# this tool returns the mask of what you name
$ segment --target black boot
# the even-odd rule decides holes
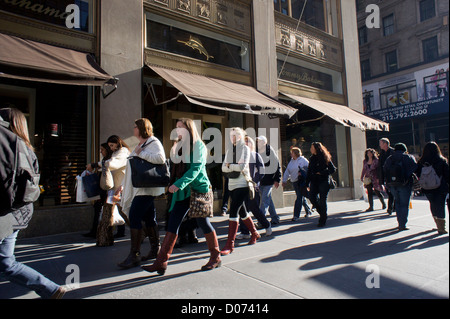
[[[119,267],[124,269],[128,269],[130,268],[139,266],[141,262],[140,250],[141,242],[142,230],[134,229],[132,227],[130,231],[131,235],[131,247],[130,252],[127,258],[122,262],[118,264]]]
[[[150,245],[150,251],[148,255],[144,257],[142,257],[142,261],[145,261],[156,258],[158,254],[160,249],[161,244],[160,246],[159,230],[157,225],[152,227],[148,227],[144,230],[149,239]]]

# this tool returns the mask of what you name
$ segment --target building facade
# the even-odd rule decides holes
[[[155,135],[162,141],[168,155],[173,142],[169,136],[178,117],[189,117],[199,121],[199,129],[203,133],[210,127],[223,133],[222,149],[226,144],[226,128],[236,126],[255,130],[255,135],[265,134],[278,151],[283,171],[289,160],[290,146],[299,146],[308,158],[311,142],[320,141],[328,147],[338,168],[335,178],[339,187],[331,192],[330,200],[360,198],[359,179],[366,142],[365,132],[353,125],[354,121],[342,121],[314,108],[315,102],[327,102],[327,108],[342,107],[362,112],[363,106],[357,38],[356,7],[353,1],[331,0],[298,1],[294,0],[117,0],[99,1],[91,0],[75,1],[81,8],[82,26],[76,30],[65,27],[61,18],[55,20],[54,1],[34,0],[2,0],[0,8],[0,32],[47,44],[90,54],[109,75],[119,79],[118,89],[105,99],[103,90],[94,86],[74,86],[5,79],[0,78],[1,104],[21,107],[29,116],[30,126],[43,171],[44,182],[48,190],[36,207],[51,212],[90,207],[74,203],[73,179],[84,170],[85,164],[99,159],[99,145],[113,134],[120,135],[132,148],[138,143],[133,136],[134,119],[146,116],[153,122]],[[215,192],[217,209],[220,203],[223,185],[220,164],[207,167]],[[273,196],[277,207],[292,206],[295,197],[289,185],[286,189],[276,189]],[[244,99],[238,92],[244,92],[250,98]],[[164,207],[164,198],[160,198],[159,207]],[[68,1],[59,8],[61,13]],[[30,96],[21,101],[22,94]],[[304,98],[309,102],[298,102]]]
[[[388,134],[371,132],[367,134],[367,142],[370,147],[378,148],[378,138],[387,137],[394,143],[404,142],[411,153],[419,156],[425,144],[431,140],[438,143],[445,156],[449,156],[448,124],[449,120],[448,78],[449,74],[449,28],[448,24],[449,6],[448,1],[434,0],[406,0],[404,1],[380,1],[376,4],[380,7],[380,28],[368,29],[365,22],[367,15],[365,11],[366,6],[375,1],[357,1],[358,11],[358,28],[363,89],[363,97],[366,114],[390,123],[391,130]]]

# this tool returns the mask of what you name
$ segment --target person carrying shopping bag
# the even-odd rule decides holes
[[[122,209],[129,218],[130,224],[131,244],[129,253],[125,260],[117,265],[121,268],[126,269],[139,266],[142,260],[148,260],[156,257],[160,247],[159,232],[156,217],[156,211],[154,203],[154,198],[165,193],[165,187],[134,187],[132,180],[132,169],[129,162],[135,157],[142,159],[150,163],[158,165],[165,164],[166,158],[163,146],[159,140],[153,134],[153,127],[151,122],[147,118],[142,118],[135,121],[134,130],[134,135],[139,141],[139,143],[131,154],[128,160],[122,186],[116,191],[116,195],[122,193],[121,202]],[[144,231],[150,240],[150,251],[148,255],[142,258],[140,250]],[[144,221],[145,228],[141,225]]]

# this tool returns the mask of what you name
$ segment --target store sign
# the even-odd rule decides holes
[[[393,107],[366,112],[366,115],[376,118],[386,122],[391,122],[393,121],[411,118],[415,118],[424,116],[440,114],[449,112],[449,99],[448,95],[444,97],[436,98],[424,101],[421,101]]]
[[[316,71],[303,67],[289,63],[285,63],[278,59],[278,70],[279,78],[285,80],[302,84],[321,89],[333,92],[333,83],[331,75]]]
[[[2,10],[30,18],[49,23],[61,26],[68,27],[82,31],[89,32],[89,1],[83,0],[61,0],[57,1],[41,0],[0,0],[0,10]]]

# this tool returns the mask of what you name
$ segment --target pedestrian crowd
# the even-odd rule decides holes
[[[209,261],[200,270],[207,271],[220,267],[222,258],[234,252],[236,239],[248,239],[248,245],[255,245],[262,236],[257,229],[264,229],[266,236],[272,236],[272,227],[280,222],[271,193],[281,185],[285,187],[289,179],[292,184],[296,195],[292,221],[298,221],[303,207],[307,218],[316,210],[319,215],[318,227],[325,227],[328,219],[327,208],[328,193],[337,186],[332,176],[337,171],[329,151],[321,142],[311,143],[309,160],[304,157],[300,148],[292,147],[290,151],[291,159],[283,174],[276,151],[270,146],[265,136],[258,136],[255,142],[242,128],[235,127],[230,130],[230,146],[227,150],[221,168],[225,182],[222,210],[228,214],[228,235],[224,246],[220,248],[216,232],[212,223],[214,197],[206,169],[207,149],[199,135],[193,120],[185,118],[176,121],[177,138],[170,151],[170,159],[166,158],[162,142],[154,136],[152,123],[145,117],[134,122],[133,134],[139,142],[133,151],[119,136],[113,135],[101,147],[102,161],[86,165],[89,172],[99,169],[102,192],[99,200],[94,203],[95,214],[92,229],[87,235],[97,238],[97,246],[109,246],[114,244],[114,237],[124,237],[125,225],[119,226],[117,234],[113,234],[113,216],[116,209],[130,229],[130,251],[117,266],[124,269],[140,266],[143,262],[153,261],[140,267],[145,271],[164,275],[177,240],[196,242],[195,228],[202,228],[210,255]],[[439,234],[446,234],[445,217],[445,202],[449,189],[449,165],[435,142],[427,143],[418,162],[409,154],[405,144],[399,143],[392,147],[386,137],[379,141],[380,153],[371,148],[365,150],[361,180],[367,193],[369,207],[366,212],[374,211],[374,193],[388,214],[396,213],[399,231],[406,231],[412,190],[421,189],[430,203],[430,209]],[[0,274],[11,281],[34,290],[43,298],[61,298],[64,294],[64,289],[30,268],[15,260],[14,249],[18,231],[26,227],[33,213],[33,202],[27,199],[30,178],[23,177],[15,183],[25,183],[25,191],[16,187],[14,202],[5,209],[3,197],[0,215]],[[15,109],[1,109],[0,113],[1,147],[2,154],[13,154],[16,150],[16,144],[25,143],[27,150],[27,156],[33,164],[29,171],[38,174],[39,167],[29,140],[25,115]],[[167,192],[168,196],[168,216],[165,236],[161,244],[155,205],[155,198]],[[148,236],[151,251],[145,255],[141,255],[141,245]],[[16,167],[2,163],[0,174],[8,174],[8,168],[12,173]],[[258,222],[254,224],[250,211]],[[387,194],[387,205],[383,193]]]

